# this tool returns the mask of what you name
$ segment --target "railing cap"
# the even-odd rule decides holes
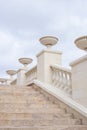
[[[76,60],[70,63],[70,66],[74,66],[82,62],[87,61],[87,55],[86,55],[84,56],[83,56]]]
[[[60,66],[56,65],[52,65],[49,67],[62,70],[66,72],[71,73],[71,69]]]
[[[34,69],[37,68],[37,65],[33,67],[24,74],[27,75]]]
[[[37,56],[37,57],[44,53],[49,53],[58,54],[62,55],[62,51],[58,51],[46,50],[45,49],[43,50],[35,56]]]

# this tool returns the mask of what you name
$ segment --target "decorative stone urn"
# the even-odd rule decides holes
[[[87,51],[87,36],[83,36],[78,38],[75,40],[75,42],[76,46],[80,49],[85,50],[83,51]]]
[[[19,59],[18,59],[20,63],[24,65],[24,68],[28,68],[27,67],[33,60],[30,58],[21,58]]]
[[[13,78],[13,74],[14,75],[18,72],[14,70],[8,70],[6,71],[8,75],[10,75],[11,80]]]
[[[37,57],[37,79],[42,82],[48,84],[52,84],[52,72],[50,68],[50,67],[52,64],[56,64],[61,65],[62,52],[60,51],[56,51],[51,49],[51,47],[57,43],[58,42],[58,38],[57,38],[53,36],[46,36],[39,39],[39,40],[41,44],[47,47],[47,49],[40,50],[42,51],[40,52],[36,55]]]
[[[39,39],[39,40],[41,44],[47,46],[45,47],[50,48],[58,42],[58,38],[57,38],[53,36],[46,36]]]
[[[0,78],[0,83],[2,84],[6,83],[7,79],[3,78]]]

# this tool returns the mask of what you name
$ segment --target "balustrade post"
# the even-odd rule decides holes
[[[70,64],[72,68],[72,95],[74,100],[83,105],[86,107],[87,107],[87,55],[84,56],[75,61]],[[83,37],[81,37],[76,40],[75,43],[78,48],[85,50],[87,50],[87,36]]]
[[[10,85],[11,85],[11,83],[14,79],[13,80],[13,76],[18,72],[14,70],[7,70],[6,73],[11,77],[7,80],[7,84]]]
[[[7,86],[6,81],[8,80],[4,78],[0,78],[0,86]]]
[[[19,62],[24,65],[24,67],[18,70],[17,73],[17,86],[21,86],[25,85],[26,77],[25,73],[27,72],[28,68],[27,67],[32,61],[32,59],[30,58],[21,58],[20,57]]]
[[[61,65],[61,60],[62,52],[58,51],[55,51],[51,50],[51,46],[55,45],[57,43],[58,39],[55,37],[49,36],[44,37],[40,38],[40,40],[41,44],[42,44],[48,47],[47,48],[46,50],[42,50],[38,55],[37,53],[37,79],[41,81],[42,82],[44,82],[50,84],[52,83],[52,74],[51,76],[52,73],[50,67],[52,64],[56,64]]]

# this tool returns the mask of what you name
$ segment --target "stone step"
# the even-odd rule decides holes
[[[73,114],[64,114],[60,115],[59,113],[49,113],[51,114],[47,113],[0,113],[0,119],[3,120],[3,119],[7,120],[8,118],[8,120],[15,119],[31,119],[31,120],[35,118],[40,119],[55,119],[59,118],[62,119],[73,118],[72,115]]]
[[[37,100],[38,103],[38,99],[40,101],[44,101],[45,100],[47,102],[46,100],[48,99],[43,98],[45,97],[39,96],[10,96],[6,95],[8,96],[5,95],[4,96],[0,96],[0,102],[5,102],[14,101],[18,102],[16,101],[19,100],[23,101],[21,100],[25,101],[23,100],[28,101],[32,101]],[[50,100],[48,100],[48,101],[49,101]]]
[[[21,100],[22,102],[22,100],[25,101],[23,100],[28,101],[32,101],[37,100],[38,103],[38,99],[40,101],[44,101],[45,99],[45,103],[46,102],[50,101],[46,99],[39,96],[1,96],[0,98],[0,102],[4,102],[5,101],[9,102],[10,100],[13,101]],[[6,99],[6,97],[7,97],[7,98]]]
[[[38,91],[31,90],[30,92],[30,90],[24,91],[20,91],[16,90],[14,91],[0,91],[1,96],[4,95],[15,95],[13,96],[18,95],[23,95],[21,94],[25,95],[23,94],[30,95],[35,95],[33,94],[37,95],[41,93]]]
[[[50,104],[54,106],[54,105],[58,107],[60,106],[58,104],[54,104],[50,101],[44,98],[36,97],[28,97],[30,96],[25,97],[21,96],[23,97],[16,97],[18,96],[14,97],[15,96],[9,97],[7,95],[7,99],[6,97],[0,97],[0,104],[3,103],[17,103],[21,102],[22,104],[22,102],[29,103],[37,103],[42,104],[42,103],[46,104]]]
[[[0,126],[0,130],[87,130],[87,126],[83,125],[84,126],[78,125],[79,126],[72,125],[71,127],[73,128],[68,128],[71,126],[66,125],[62,126],[58,126],[57,124],[57,126],[55,125],[53,126],[41,126],[37,127],[39,126],[34,127],[36,126],[30,127],[3,127],[5,126],[1,127]]]
[[[33,108],[33,105],[38,106],[44,105],[47,106],[52,107],[59,108],[59,106],[55,104],[52,104],[50,101],[49,103],[44,101],[39,101],[33,100],[35,101],[30,101],[24,100],[26,101],[16,100],[18,101],[15,100],[10,102],[7,101],[3,102],[5,101],[1,102],[0,101],[0,106],[3,105],[4,106],[9,105],[16,104],[14,105],[21,104],[21,105],[24,104],[28,106],[32,106]],[[6,104],[7,105],[5,105],[5,104]]]
[[[57,126],[62,125],[80,125],[81,123],[81,121],[77,119],[62,119],[48,120],[42,120],[44,119],[40,120],[42,119],[27,120],[23,119],[24,120],[20,120],[14,119],[16,120],[0,120],[0,126],[13,126],[17,127],[24,126],[48,126],[59,125]]]
[[[26,101],[23,101],[23,102],[19,100],[18,101],[12,102],[8,103],[10,102],[4,102],[0,103],[0,109],[10,107],[19,107],[17,108],[22,107],[20,108],[24,107],[23,108],[25,107],[30,108],[47,108],[50,109],[48,108],[52,109],[54,108],[55,109],[61,109],[58,105],[50,103],[46,103],[45,101],[40,102],[38,101],[39,102],[35,101],[31,102],[30,100],[30,102]]]
[[[41,93],[38,89],[37,91],[34,89],[30,89],[27,88],[23,89],[9,89],[5,90],[7,89],[3,90],[5,89],[0,90],[0,93],[6,94],[6,93],[10,94],[8,93],[12,94],[13,92],[15,94],[16,93],[20,93],[21,94],[22,93],[23,95],[23,92],[27,94],[29,91],[30,94],[37,93]],[[30,93],[31,92],[33,93]]]
[[[0,86],[0,92],[4,92],[2,93],[9,92],[19,92],[20,93],[24,91],[25,92],[31,92],[29,91],[36,92],[41,92],[39,90],[35,90],[35,89],[31,87],[31,88],[26,87],[20,88],[15,87],[15,88],[8,87],[6,88],[3,87],[2,89]]]
[[[3,93],[10,92],[20,92],[18,93],[23,92],[31,91],[36,92],[39,92],[34,90],[36,89],[33,89],[32,87],[30,88],[28,87],[18,88],[17,87],[13,88],[9,87],[5,88],[7,87],[3,87],[1,88],[0,86],[0,90],[1,94],[3,91]]]
[[[35,89],[31,87],[32,88],[26,87],[22,87],[20,88],[16,87],[12,88],[14,87],[0,87],[0,91],[3,92],[7,92],[20,91],[20,92],[23,91],[30,91],[28,90],[33,91],[34,90],[35,92]]]
[[[30,97],[25,98],[21,97],[23,98],[6,98],[8,99],[4,98],[0,98],[0,104],[3,103],[19,103],[19,102],[23,103],[27,102],[25,103],[37,103],[35,102],[42,104],[40,103],[44,103],[58,106],[59,108],[58,104],[54,104],[50,101],[45,99],[37,98],[27,99]]]
[[[41,101],[49,102],[47,101],[52,102],[47,99],[43,98],[39,96],[40,97],[36,96],[29,96],[31,97],[27,96],[7,96],[7,100],[5,96],[4,97],[0,97],[0,103],[1,101],[5,102],[3,101],[8,101],[9,103],[9,100],[14,101],[20,100],[23,101],[21,100],[25,101],[23,100],[28,101],[32,101],[36,100],[38,101],[36,102]]]
[[[3,126],[5,127],[0,127],[0,130],[60,130],[67,127],[68,126],[38,126],[34,127],[36,126],[30,127],[31,126],[25,127],[7,127]]]
[[[54,113],[65,114],[64,110],[60,109],[61,110],[55,109],[43,109],[37,108],[39,109],[32,108],[34,109],[30,108],[32,109],[24,108],[24,109],[20,107],[21,108],[10,107],[12,108],[8,107],[7,108],[3,108],[0,110],[0,114],[2,112],[14,113],[12,112],[16,113],[20,113],[18,112],[23,113]]]
[[[74,126],[68,126],[68,128],[61,128],[61,130],[87,130],[87,125],[85,126],[86,125],[82,125],[78,126],[76,125]]]
[[[17,87],[19,86],[15,86],[11,85],[13,86],[3,87],[4,86],[1,87],[0,85],[0,89],[11,89],[9,90],[14,89],[33,89],[32,85],[30,86],[23,86],[19,87],[21,86]]]
[[[49,107],[52,108],[57,108],[61,107],[56,104],[53,104],[53,103],[49,101],[49,102],[44,100],[40,101],[42,100],[35,99],[31,101],[32,100],[26,100],[22,99],[24,100],[19,99],[21,100],[18,99],[16,100],[8,100],[6,101],[4,100],[0,102],[0,107],[4,107],[9,105],[10,106],[14,106],[12,105],[17,106],[17,105],[20,106],[18,105],[24,106],[22,105],[29,107],[36,107],[34,106],[38,107],[43,106],[41,107],[46,107],[46,105],[49,109]]]
[[[29,91],[21,93],[16,92],[10,93],[6,93],[4,94],[0,92],[0,98],[3,97],[7,96],[10,97],[15,96],[19,96],[19,97],[23,96],[27,97],[27,96],[31,97],[35,96],[45,98],[44,95],[42,95],[38,92],[33,93],[35,92],[27,92]]]
[[[11,109],[11,107],[18,108],[29,108],[30,110],[30,108],[34,109],[41,108],[50,109],[48,108],[53,109],[59,109],[57,110],[62,109],[60,108],[54,104],[47,104],[43,102],[39,104],[40,103],[32,103],[24,102],[26,103],[21,103],[17,102],[19,103],[15,102],[17,103],[0,103],[0,110],[10,107]],[[63,108],[62,110],[64,110]]]
[[[19,89],[21,90],[14,89],[16,90],[0,90],[0,94],[3,95],[16,95],[20,94],[18,95],[26,94],[30,94],[31,95],[36,94],[40,94],[40,91],[30,90],[26,89],[24,90]]]
[[[15,86],[13,87],[0,87],[0,130],[87,130],[82,128],[87,128],[87,126],[79,125],[82,123],[81,120],[75,119],[72,118],[74,117],[70,114],[67,114],[65,110],[60,108],[59,109],[59,105],[54,104],[50,101],[42,94],[41,94],[39,90],[37,91],[31,86],[32,87],[28,87],[16,88]]]
[[[7,102],[8,101],[4,102],[0,102],[0,108],[4,107],[7,106],[5,107],[10,106],[22,106],[20,107],[24,106],[29,107],[35,107],[37,108],[40,107],[38,108],[42,107],[55,108],[59,108],[60,109],[58,105],[50,103],[46,103],[45,101],[40,102],[42,101],[38,102],[40,101],[36,102],[38,101],[31,101],[33,102],[29,101],[23,101],[19,100],[17,101],[13,101],[9,102],[11,101]]]
[[[28,97],[26,96],[33,97],[35,96],[45,98],[45,96],[40,94],[41,93],[37,92],[33,93],[32,91],[28,92],[29,91],[21,93],[16,92],[12,93],[6,93],[4,94],[0,92],[0,98],[5,97],[5,96],[10,97],[15,96],[13,97],[17,96],[22,97],[20,96]]]

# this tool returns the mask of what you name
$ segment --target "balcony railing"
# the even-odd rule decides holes
[[[71,71],[70,69],[66,69],[62,67],[55,66],[51,66],[52,74],[52,84],[53,86],[58,88],[70,96],[72,95],[72,83],[71,80],[72,82]]]
[[[13,85],[17,85],[17,79],[15,79],[9,84]]]
[[[25,73],[26,77],[26,85],[30,84],[34,79],[37,79],[37,66],[34,67],[27,72]]]

